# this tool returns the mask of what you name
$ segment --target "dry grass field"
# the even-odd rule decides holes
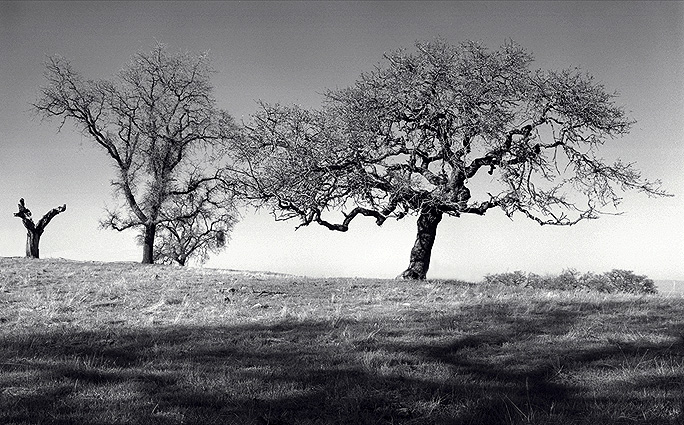
[[[643,296],[572,291],[547,291],[452,281],[417,282],[351,279],[317,279],[269,274],[119,263],[90,263],[53,259],[0,258],[0,424],[607,424],[684,424],[684,299],[681,294]]]

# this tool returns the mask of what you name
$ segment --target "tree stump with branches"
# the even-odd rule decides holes
[[[13,215],[22,219],[24,226],[27,230],[26,257],[31,258],[39,258],[39,242],[45,228],[54,217],[60,213],[66,211],[66,204],[52,209],[49,211],[35,224],[32,217],[31,211],[25,207],[24,199],[20,198],[18,206],[18,212]]]

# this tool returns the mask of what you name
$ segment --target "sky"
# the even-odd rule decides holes
[[[347,87],[382,60],[382,54],[439,36],[452,43],[474,39],[494,49],[511,38],[535,55],[534,67],[549,69],[580,67],[620,96],[617,101],[637,122],[628,136],[607,142],[602,156],[636,163],[645,178],[661,180],[673,197],[653,199],[639,193],[625,193],[619,215],[607,215],[569,227],[542,227],[517,214],[512,220],[495,210],[482,216],[447,217],[439,226],[428,277],[477,281],[487,274],[521,270],[540,274],[558,273],[567,268],[599,273],[619,267],[656,279],[684,279],[684,2],[565,2],[559,1],[507,2],[130,2],[12,2],[0,1],[0,256],[24,256],[25,232],[20,219],[12,216],[21,197],[37,219],[52,208],[67,203],[67,211],[52,219],[41,240],[41,256],[90,261],[141,261],[142,251],[135,241],[135,231],[119,232],[99,228],[105,207],[115,205],[110,182],[115,173],[110,157],[68,123],[59,131],[59,120],[43,121],[30,108],[44,83],[44,63],[48,55],[63,55],[87,79],[112,78],[137,51],[149,51],[159,41],[173,51],[209,52],[215,71],[212,81],[218,105],[241,121],[257,110],[257,100],[318,107],[325,88]],[[345,234],[313,225],[295,230],[298,222],[275,222],[267,211],[243,210],[226,249],[208,260],[205,267],[266,271],[321,277],[395,277],[406,268],[415,236],[415,215],[377,227],[372,219],[356,219]]]

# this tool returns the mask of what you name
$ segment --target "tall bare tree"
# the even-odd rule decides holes
[[[608,92],[590,76],[577,70],[548,71],[531,69],[532,55],[512,42],[492,51],[472,41],[454,46],[442,40],[417,43],[415,51],[401,50],[387,55],[374,71],[362,74],[352,87],[325,92],[322,109],[309,110],[296,106],[262,104],[248,127],[248,136],[241,147],[249,189],[260,205],[271,205],[277,219],[300,218],[302,225],[316,223],[334,231],[347,231],[354,218],[368,215],[380,226],[391,216],[399,219],[408,214],[417,214],[417,235],[407,268],[400,276],[409,279],[426,279],[438,225],[445,215],[457,217],[463,214],[483,215],[495,207],[512,216],[517,212],[543,225],[572,225],[583,219],[597,218],[602,208],[619,204],[621,190],[635,189],[654,196],[663,195],[658,182],[645,181],[631,164],[618,161],[609,164],[596,155],[605,141],[626,134],[633,123],[614,102],[616,94]],[[339,223],[325,217],[336,209],[344,213]]]
[[[27,231],[26,249],[25,251],[26,257],[35,258],[40,258],[39,251],[39,247],[40,239],[46,227],[54,217],[62,212],[66,211],[66,204],[52,209],[45,214],[36,224],[33,220],[31,211],[25,206],[25,202],[23,198],[20,198],[18,205],[18,212],[13,214],[14,216],[22,219],[23,224]]]
[[[216,108],[210,83],[211,71],[207,55],[171,54],[160,44],[149,53],[139,53],[133,57],[130,63],[111,80],[86,80],[73,70],[71,64],[63,58],[51,57],[46,65],[45,76],[48,82],[35,106],[36,110],[45,117],[61,117],[61,128],[68,119],[104,150],[113,161],[117,174],[112,183],[123,205],[111,210],[102,225],[120,231],[132,228],[141,228],[143,252],[142,263],[153,263],[155,237],[160,224],[188,218],[192,213],[201,214],[202,209],[190,210],[179,208],[174,202],[223,183],[221,171],[223,159],[216,154],[225,151],[221,146],[235,134],[236,127],[230,114]],[[214,207],[232,209],[229,205],[221,204]]]

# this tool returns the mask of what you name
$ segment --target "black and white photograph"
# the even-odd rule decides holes
[[[0,1],[0,424],[684,424],[684,1],[4,1]]]

